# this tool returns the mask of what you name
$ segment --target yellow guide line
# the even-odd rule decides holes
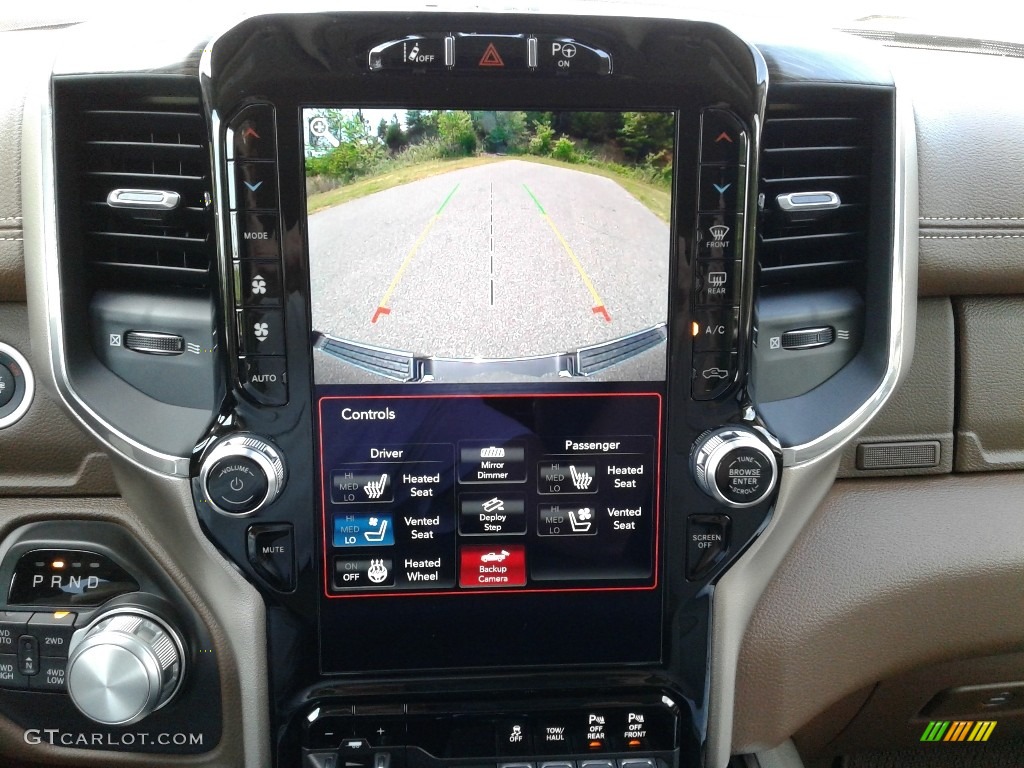
[[[382,299],[378,306],[386,308],[391,297],[401,280],[406,269],[439,217],[436,213],[428,222],[426,226],[414,243],[392,280]]]
[[[403,261],[378,305],[370,322],[375,324],[381,316],[389,314],[388,302],[401,281],[405,271],[425,239],[460,185],[456,184],[448,194],[435,213],[417,238]]]
[[[573,262],[585,285],[592,296],[595,306],[603,306],[604,303],[578,258],[573,251],[552,220],[545,211],[542,215]]]

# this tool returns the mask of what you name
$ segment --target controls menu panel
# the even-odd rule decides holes
[[[658,393],[611,393],[590,395],[374,396],[324,396],[320,401],[326,594],[333,597],[443,592],[534,591],[615,588],[652,589],[656,584],[661,397]]]

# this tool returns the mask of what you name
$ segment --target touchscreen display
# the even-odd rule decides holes
[[[368,384],[394,382],[662,381],[665,377],[670,195],[674,119],[671,113],[458,112],[393,109],[307,109],[303,112],[315,377],[316,384]]]
[[[348,644],[344,667],[387,668],[394,662],[376,658],[376,630],[394,598],[422,597],[431,611],[402,612],[412,632],[442,638],[457,664],[514,663],[519,656],[558,663],[582,659],[572,643],[538,656],[527,618],[555,599],[562,613],[597,605],[612,625],[646,612],[644,640],[587,642],[587,658],[630,660],[658,655],[660,488],[666,364],[672,170],[676,116],[667,112],[518,112],[308,107],[303,110],[315,409],[318,427],[324,598],[346,602],[345,617],[363,617],[357,636],[325,612],[329,630]],[[491,647],[485,660],[460,627],[460,608],[504,624],[518,617],[501,654]],[[418,663],[414,647],[403,665],[440,664],[436,653]]]

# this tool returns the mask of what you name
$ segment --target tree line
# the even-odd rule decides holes
[[[360,177],[386,171],[391,167],[436,159],[466,157],[481,153],[540,156],[565,162],[601,165],[667,185],[670,180],[674,139],[674,116],[670,113],[632,112],[582,112],[407,110],[372,124],[360,110],[321,109],[313,115],[325,119],[334,141],[312,132],[307,136],[306,158],[307,176],[327,176],[346,184]]]

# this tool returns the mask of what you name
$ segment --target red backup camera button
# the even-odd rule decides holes
[[[519,587],[526,585],[525,545],[498,544],[491,546],[463,546],[460,555],[460,586],[464,588],[496,588]]]

